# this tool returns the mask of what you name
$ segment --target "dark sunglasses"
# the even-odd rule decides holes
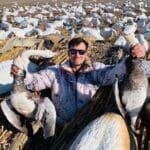
[[[80,55],[84,55],[87,51],[85,50],[81,50],[80,48],[80,50],[72,48],[72,49],[69,50],[72,55],[78,54],[77,53],[77,51]]]

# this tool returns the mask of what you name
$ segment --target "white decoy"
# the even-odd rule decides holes
[[[111,27],[117,31],[122,31],[124,26],[124,21],[119,21],[115,23],[115,24]]]
[[[143,8],[139,8],[139,11],[143,13],[146,13],[147,11],[147,10]]]
[[[37,18],[27,17],[29,18],[26,18],[29,24],[31,24],[35,27],[37,27],[39,22],[39,19]]]
[[[91,13],[91,15],[94,19],[95,18],[99,19],[100,17],[101,16],[97,13]]]
[[[25,18],[20,16],[16,16],[13,18],[13,22],[19,24],[23,21],[25,20]]]
[[[144,34],[137,34],[136,36],[138,40],[140,43],[141,44],[145,47],[145,48],[146,53],[149,49],[149,44],[147,40],[145,39]]]
[[[97,7],[93,7],[95,8],[91,8],[90,12],[95,12],[99,11],[99,8]]]
[[[136,15],[136,13],[132,11],[127,11],[123,13],[124,16],[135,17]]]
[[[41,14],[49,14],[49,11],[42,9],[41,12]]]
[[[146,40],[150,41],[150,29],[146,29],[145,33],[144,31],[144,36]]]
[[[85,16],[86,14],[86,12],[83,7],[83,0],[82,0],[77,8],[75,12],[77,16],[81,16],[79,15]]]
[[[121,46],[126,50],[127,50],[131,47],[130,46],[125,38],[125,36],[126,36],[130,35],[132,39],[132,35],[134,40],[132,41],[134,42],[138,42],[138,41],[134,39],[137,39],[133,37],[135,37],[135,34],[134,34],[137,28],[137,27],[136,23],[134,23],[130,25],[125,25],[123,29],[123,31],[124,35],[120,35],[118,39],[115,41],[114,45]]]
[[[124,27],[123,32],[126,34],[130,34],[135,33],[135,32],[137,29],[137,24],[132,20],[135,20],[131,17],[126,19],[128,20],[127,21]]]
[[[100,31],[99,28],[95,29],[95,28],[84,27],[81,29],[81,33],[85,34],[86,35],[92,36],[96,38],[96,40],[104,41],[104,38],[100,35]]]
[[[150,22],[150,16],[147,16],[147,21],[149,25]]]
[[[13,78],[10,73],[12,64],[13,62],[13,60],[6,60],[8,61],[1,62],[0,65],[0,95],[10,91],[12,89],[13,85],[12,86],[13,80]]]
[[[149,16],[149,21],[146,25],[146,29],[148,29],[149,31],[150,27],[150,18]]]
[[[127,43],[127,42],[124,36],[122,35],[120,35],[114,43],[115,46],[119,46],[123,47],[126,51],[128,51],[130,47]]]
[[[110,18],[114,17],[114,14],[110,13],[102,13],[101,16],[106,18]]]
[[[33,29],[33,27],[32,26],[22,29],[15,27],[16,28],[13,27],[9,28],[9,31],[14,33],[17,37],[24,38],[25,38],[25,36],[27,33],[32,31]]]
[[[5,31],[8,30],[9,26],[7,23],[3,22],[1,23],[0,24],[0,29],[5,30]]]
[[[104,39],[107,39],[116,35],[117,35],[117,33],[115,29],[108,27],[107,28],[101,29],[101,34]]]
[[[40,30],[42,29],[36,28],[35,31],[37,31],[38,35],[43,36],[44,36],[52,34],[60,34],[60,31],[55,29],[56,28],[50,27],[52,28],[49,27],[48,29],[47,27],[45,31]]]
[[[8,15],[4,14],[3,15],[1,18],[2,22],[7,22],[7,16]]]
[[[0,30],[0,40],[6,40],[9,36],[12,32],[13,33],[14,32],[7,30],[9,31]]]

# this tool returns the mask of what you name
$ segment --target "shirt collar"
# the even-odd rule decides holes
[[[85,60],[85,62],[81,68],[78,73],[81,73],[88,72],[94,69],[93,65],[90,59],[89,58]],[[69,59],[68,61],[64,62],[66,63],[61,64],[61,69],[62,69],[68,72],[73,73],[74,73],[72,70]]]

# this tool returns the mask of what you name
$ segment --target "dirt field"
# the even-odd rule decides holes
[[[73,2],[77,1],[76,2],[80,3],[80,1],[74,0],[1,0],[0,3],[1,1],[0,6],[0,8],[4,6],[10,6],[14,3],[18,3],[18,5],[31,5],[41,3],[46,3],[53,4],[57,3],[61,5],[62,2],[69,2],[69,3]],[[116,0],[88,0],[90,2],[90,1],[93,2],[93,1],[96,2],[102,2],[106,3],[112,1],[113,2]],[[82,2],[86,2],[88,1],[86,0],[82,0],[84,1]],[[126,1],[124,0],[120,1],[122,2]]]
[[[4,7],[2,6],[11,7],[12,5],[12,4],[16,3],[20,6],[27,5],[35,5],[39,3],[49,3],[51,5],[58,3],[56,4],[61,5],[62,5],[63,2],[67,2],[72,3],[74,2],[81,3],[81,1],[75,0],[0,0],[0,8]],[[83,0],[84,3],[90,2],[94,3],[92,2],[100,3],[98,2],[105,3],[111,2],[115,3],[117,1],[115,0]],[[134,3],[137,4],[139,1],[140,0],[130,0]],[[149,0],[143,0],[143,2],[146,1],[144,2],[149,3],[148,5],[150,6],[150,2]],[[123,3],[127,1],[125,0],[122,0],[118,2]]]

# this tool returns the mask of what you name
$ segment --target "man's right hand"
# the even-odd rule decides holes
[[[144,46],[140,44],[137,44],[133,46],[130,51],[131,51],[131,53],[132,57],[137,58],[144,58],[145,54],[145,50]]]

